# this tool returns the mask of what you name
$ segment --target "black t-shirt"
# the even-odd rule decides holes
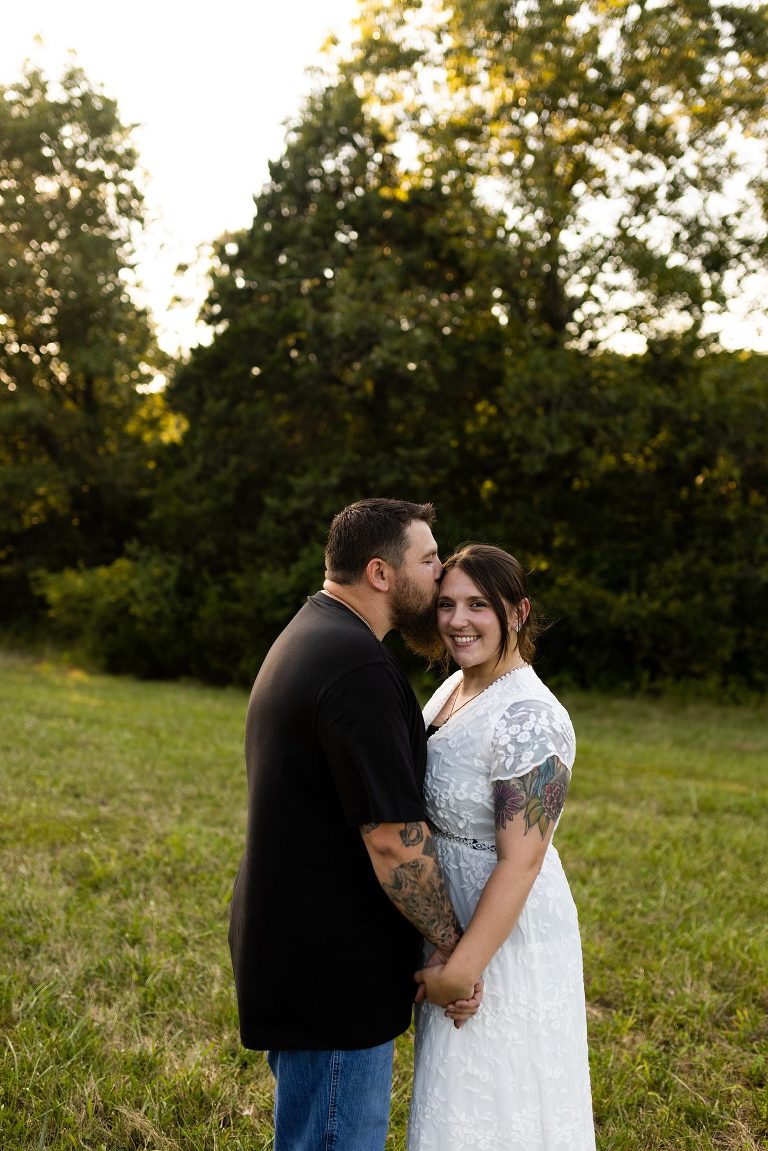
[[[229,934],[243,1045],[256,1049],[357,1048],[378,1045],[403,1032],[409,1025],[414,991],[413,973],[420,964],[420,935],[386,897],[376,878],[359,829],[364,823],[423,821],[422,787],[426,760],[426,739],[419,706],[402,668],[361,619],[329,596],[320,593],[310,598],[271,647],[253,686],[246,723],[246,758],[249,792],[246,848],[235,885]]]

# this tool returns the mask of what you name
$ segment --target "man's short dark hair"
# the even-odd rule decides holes
[[[397,569],[403,562],[407,543],[406,535],[409,525],[416,520],[421,520],[431,527],[435,518],[435,510],[431,503],[419,504],[407,501],[382,498],[370,498],[358,501],[346,507],[335,516],[330,526],[325,555],[326,577],[340,584],[352,584],[360,578],[370,560],[379,557]]]

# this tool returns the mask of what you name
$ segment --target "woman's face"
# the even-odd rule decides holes
[[[450,655],[461,668],[492,672],[497,667],[501,635],[499,620],[485,596],[464,571],[457,567],[449,569],[442,581],[437,602],[437,623],[440,636]]]

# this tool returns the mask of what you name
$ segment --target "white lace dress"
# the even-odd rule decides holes
[[[407,1142],[408,1151],[504,1151],[595,1151],[589,1075],[581,949],[576,910],[557,851],[551,843],[517,925],[486,968],[484,999],[476,1016],[457,1031],[439,1008],[425,1003],[417,1012],[414,1082]],[[456,913],[465,928],[496,862],[492,781],[523,776],[554,753],[571,772],[575,755],[575,738],[569,715],[529,665],[506,674],[430,736],[425,791],[428,820],[445,834],[435,834],[439,857]],[[440,687],[423,711],[429,726],[456,685],[459,671]]]

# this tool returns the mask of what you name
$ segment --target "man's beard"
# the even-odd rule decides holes
[[[445,656],[445,649],[437,629],[436,616],[436,605],[438,590],[437,583],[431,599],[426,602],[422,599],[413,584],[404,577],[399,576],[392,597],[392,625],[401,635],[408,649],[433,664],[440,661]]]

